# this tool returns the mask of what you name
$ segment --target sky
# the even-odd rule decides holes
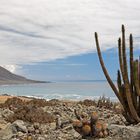
[[[0,65],[13,72],[27,77],[32,79],[53,81],[62,80],[104,80],[105,78],[103,74],[98,60],[94,38],[94,33],[95,31],[99,33],[99,37],[104,59],[112,79],[116,79],[116,74],[118,67],[117,42],[118,38],[121,34],[121,24],[126,25],[126,36],[128,42],[129,33],[133,33],[135,50],[135,58],[139,57],[140,51],[140,1],[138,0],[116,0],[112,2],[112,0],[71,0],[4,0],[0,0]]]

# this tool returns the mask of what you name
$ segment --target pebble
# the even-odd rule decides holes
[[[50,112],[48,113],[53,114],[58,118],[57,122],[53,122],[48,124],[42,124],[36,123],[36,122],[32,124],[28,122],[25,122],[21,120],[16,120],[15,122],[11,123],[4,122],[3,119],[10,114],[14,113],[9,110],[5,109],[5,110],[0,109],[0,114],[4,114],[0,118],[0,123],[2,122],[7,126],[4,126],[0,132],[0,140],[22,140],[21,138],[26,137],[24,140],[87,140],[86,138],[82,139],[82,137],[79,133],[75,131],[72,125],[72,121],[69,121],[70,119],[75,121],[76,117],[74,113],[74,110],[77,110],[83,117],[84,118],[88,118],[88,117],[92,112],[96,112],[97,111],[102,118],[103,120],[105,117],[105,122],[109,123],[109,130],[110,136],[104,139],[105,140],[112,140],[110,139],[116,140],[114,139],[122,136],[122,135],[126,136],[128,133],[128,136],[136,136],[139,131],[140,134],[140,124],[136,125],[138,126],[132,126],[132,128],[135,128],[133,131],[128,126],[124,126],[124,124],[125,120],[122,115],[116,114],[112,111],[106,109],[98,108],[94,106],[91,106],[87,107],[87,106],[75,103],[71,104],[64,104],[60,102],[58,102],[56,106],[48,106],[42,107],[45,112]],[[18,138],[13,138],[11,137],[15,137],[15,133],[17,137]],[[119,126],[123,126],[122,128],[117,127]],[[61,124],[65,123],[64,124],[64,125]],[[99,140],[104,140],[102,139],[101,139]],[[63,122],[68,122],[66,123]],[[30,134],[31,136],[28,135]]]
[[[26,129],[28,129],[28,133],[34,133],[35,131],[34,127],[32,126],[31,126]]]

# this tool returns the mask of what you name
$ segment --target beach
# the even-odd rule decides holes
[[[5,103],[6,100],[12,98],[16,97],[24,101],[28,101],[31,100],[30,98],[26,97],[15,96],[5,95],[0,95],[0,104],[3,103]]]
[[[118,140],[125,139],[135,139],[139,137],[138,134],[140,131],[139,125],[135,125],[127,126],[127,123],[124,117],[123,118],[121,107],[119,103],[114,103],[106,101],[107,102],[101,102],[105,99],[102,98],[102,101],[98,102],[93,100],[74,101],[70,100],[61,100],[55,99],[47,101],[43,99],[38,99],[26,97],[20,97],[5,95],[1,95],[0,98],[0,139],[3,140],[53,140],[77,140],[102,139],[109,140],[114,139]],[[107,128],[106,128],[108,135],[100,137],[88,137],[90,136],[85,137],[80,133],[75,130],[73,123],[77,118],[75,111],[77,111],[78,115],[85,118],[89,119],[92,112],[96,112],[98,114],[99,120],[107,124]]]
[[[1,85],[0,88],[0,93],[3,94],[7,94],[17,96],[23,96],[39,98],[47,99],[48,100],[55,99],[64,100],[62,99],[69,100],[75,100],[94,99],[99,99],[99,97],[104,95],[104,96],[108,97],[112,100],[116,100],[117,99],[115,96],[115,95],[108,84],[107,81],[76,81],[74,82],[60,82],[42,83],[33,84],[7,85]]]

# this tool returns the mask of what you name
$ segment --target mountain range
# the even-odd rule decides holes
[[[40,81],[32,80],[22,76],[17,75],[12,73],[6,69],[0,66],[0,85],[9,84],[22,84],[37,83],[47,83],[44,81]]]

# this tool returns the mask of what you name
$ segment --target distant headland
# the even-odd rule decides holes
[[[44,81],[32,80],[22,76],[17,75],[12,73],[6,69],[0,66],[0,85],[11,84],[23,84],[38,83],[49,83],[49,81]]]

